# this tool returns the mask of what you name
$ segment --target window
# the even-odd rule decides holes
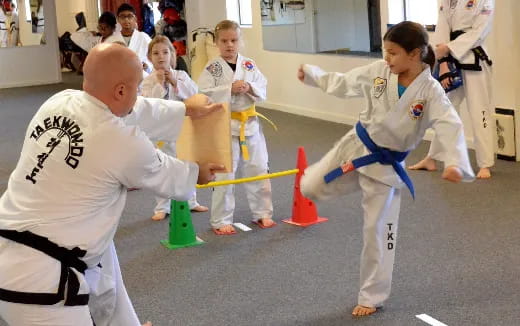
[[[389,24],[395,24],[405,20],[414,21],[423,25],[433,25],[437,24],[438,12],[438,4],[437,0],[423,0],[419,1],[415,0],[388,0]]]
[[[239,21],[240,25],[247,25],[251,26],[252,24],[252,8],[251,1],[253,0],[238,0],[239,16]]]
[[[236,21],[242,26],[252,26],[252,6],[251,4],[252,0],[227,0],[227,15],[229,19]]]

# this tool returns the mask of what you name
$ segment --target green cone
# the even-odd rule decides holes
[[[161,240],[162,244],[169,249],[175,249],[200,245],[204,243],[203,241],[197,238],[194,229],[192,222],[189,206],[187,201],[180,201],[171,200],[171,204],[169,228],[169,240]]]

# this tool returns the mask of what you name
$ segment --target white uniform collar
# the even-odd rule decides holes
[[[111,113],[112,113],[108,106],[103,102],[95,97],[89,94],[85,91],[83,91],[83,97],[92,104],[101,109],[109,111]]]

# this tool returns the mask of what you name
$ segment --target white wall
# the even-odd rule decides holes
[[[90,30],[97,30],[97,22],[99,15],[97,5],[97,0],[55,0],[57,17],[58,33],[61,36],[65,31],[75,32],[78,26],[75,20],[75,15],[80,12],[84,12],[87,23],[87,28]]]
[[[61,82],[61,77],[57,34],[56,9],[54,0],[43,0],[45,21],[45,31],[47,44],[23,47],[3,48],[0,49],[0,88],[14,87],[56,83]],[[19,1],[19,12],[24,12],[23,1]]]

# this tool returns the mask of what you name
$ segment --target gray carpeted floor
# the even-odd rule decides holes
[[[127,289],[142,320],[152,320],[156,326],[237,325],[308,326],[360,325],[387,326],[428,325],[414,316],[425,313],[450,326],[459,325],[511,326],[520,325],[520,255],[519,181],[520,164],[498,160],[492,180],[456,185],[441,181],[440,172],[412,172],[417,194],[415,202],[405,193],[402,206],[392,295],[382,310],[367,318],[356,319],[349,316],[357,298],[362,223],[359,193],[331,203],[318,203],[320,215],[330,218],[329,222],[306,228],[300,228],[281,223],[274,229],[262,230],[251,225],[249,209],[241,185],[237,189],[237,207],[234,220],[252,226],[253,231],[226,237],[214,235],[210,230],[207,213],[193,214],[193,222],[199,236],[207,242],[203,246],[173,251],[163,248],[158,241],[167,237],[168,221],[152,222],[150,218],[154,205],[153,195],[145,191],[131,191],[115,240]],[[305,146],[309,163],[318,159],[351,127],[262,109],[281,129],[275,133],[267,124],[264,130],[268,142],[271,172],[295,168],[297,146]],[[27,125],[33,114],[45,99],[60,89],[80,86],[80,78],[67,73],[64,84],[46,86],[0,90],[0,194],[5,190],[9,174],[16,164]],[[290,216],[294,177],[272,180],[276,221]],[[429,143],[425,142],[409,157],[408,162],[414,162],[425,154]],[[210,205],[210,190],[199,191],[199,202]]]

